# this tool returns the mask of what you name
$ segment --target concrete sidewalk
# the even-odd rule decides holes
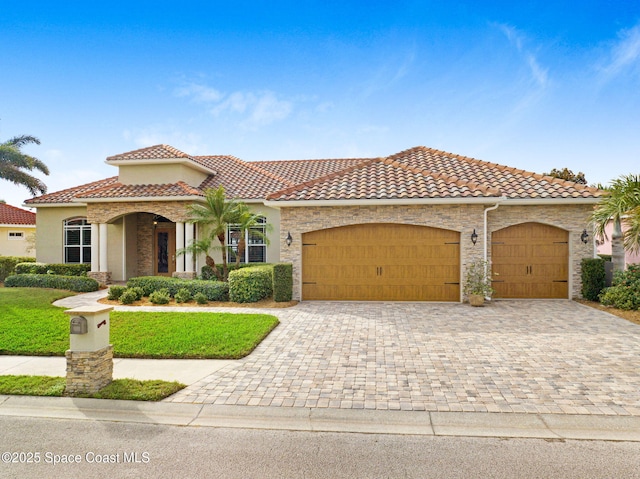
[[[527,438],[540,438],[548,440],[596,440],[640,442],[640,417],[549,414],[437,412],[354,410],[307,408],[289,408],[207,405],[104,400],[77,398],[50,398],[15,396],[0,396],[0,416],[124,422],[199,427],[264,429],[275,430],[440,436]]]

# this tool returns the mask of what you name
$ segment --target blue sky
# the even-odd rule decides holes
[[[0,142],[19,134],[37,135],[43,143],[25,150],[48,164],[52,175],[43,178],[50,192],[117,174],[117,170],[104,164],[105,157],[164,142],[191,154],[230,154],[248,161],[261,160],[384,156],[421,145],[541,173],[560,166],[584,172],[589,183],[606,183],[623,174],[640,172],[640,1],[445,2],[441,1],[356,1],[155,2],[41,2],[0,0]],[[0,199],[17,206],[30,197],[27,190],[0,180]]]

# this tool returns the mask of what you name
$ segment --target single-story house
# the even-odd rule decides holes
[[[246,250],[238,252],[243,262],[292,262],[295,300],[461,301],[465,265],[482,258],[491,262],[497,298],[570,298],[580,296],[580,259],[594,256],[593,235],[587,231],[589,215],[602,192],[584,185],[424,147],[415,147],[388,157],[246,162],[232,156],[193,156],[163,144],[107,157],[106,163],[119,169],[116,176],[30,199],[26,203],[37,208],[37,260],[43,262],[91,262],[91,275],[104,282],[144,275],[194,276],[204,264],[204,258],[174,254],[203,233],[189,223],[185,205],[203,200],[205,189],[224,185],[228,196],[245,202],[271,226],[269,245],[249,233]],[[229,244],[237,249],[237,232],[229,228]]]
[[[32,212],[4,203],[0,203],[0,256],[12,256],[35,257],[34,245],[32,236],[35,234],[36,224],[36,214]]]

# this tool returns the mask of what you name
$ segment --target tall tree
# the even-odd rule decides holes
[[[606,193],[593,211],[591,219],[596,235],[606,237],[605,229],[609,222],[613,222],[612,245],[612,259],[614,271],[624,270],[624,251],[640,252],[640,175],[629,174],[620,177],[612,182],[611,186],[606,189]]]
[[[22,147],[29,144],[35,144],[39,145],[40,141],[35,137],[27,135],[23,135],[12,138],[4,143],[0,143],[0,178],[14,183],[18,185],[26,187],[32,195],[42,194],[46,193],[47,189],[46,185],[39,179],[26,172],[36,170],[48,175],[49,171],[46,165],[36,158],[26,154],[21,151]]]
[[[242,211],[242,203],[235,200],[226,198],[224,187],[220,186],[216,189],[208,189],[205,193],[205,203],[194,203],[188,206],[189,222],[203,227],[205,235],[199,240],[178,251],[178,255],[188,252],[206,254],[206,262],[212,269],[217,278],[222,281],[228,281],[228,272],[226,236],[228,225],[239,222]],[[210,252],[219,248],[222,256],[223,270],[220,275]],[[214,244],[218,240],[219,246]]]
[[[551,176],[557,178],[574,182],[580,184],[586,185],[587,183],[584,173],[580,172],[574,175],[573,171],[565,167],[562,170],[553,168],[549,173],[543,173],[544,175]]]

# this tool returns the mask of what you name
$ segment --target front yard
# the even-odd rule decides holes
[[[247,355],[278,325],[278,319],[273,315],[256,314],[161,312],[111,312],[110,335],[115,357],[156,358],[180,358],[237,359]],[[62,356],[69,347],[69,318],[62,309],[51,305],[52,301],[73,294],[62,291],[31,288],[0,288],[0,354],[21,355],[51,355]]]

